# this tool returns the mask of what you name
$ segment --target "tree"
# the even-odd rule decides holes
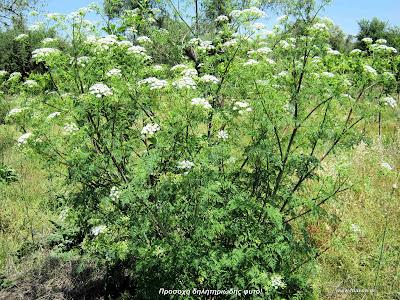
[[[389,28],[389,23],[381,20],[376,17],[375,17],[371,20],[363,19],[359,21],[358,22],[359,28],[360,26],[358,35],[357,33],[357,38],[358,40],[356,44],[357,48],[361,49],[362,50],[366,50],[366,45],[362,40],[362,39],[367,38],[372,38],[374,41],[380,39],[384,39],[387,37],[387,33]]]
[[[40,0],[0,0],[0,24],[7,27],[12,23],[19,22],[24,18],[23,13],[28,9],[33,9]]]
[[[343,53],[347,53],[351,51],[354,47],[354,42],[352,41],[354,37],[355,36],[349,35],[346,36],[342,29],[341,29],[339,25],[333,25],[330,27],[329,34],[329,44],[331,45],[332,49],[337,50]]]

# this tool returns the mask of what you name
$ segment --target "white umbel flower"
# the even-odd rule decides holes
[[[385,105],[389,105],[393,108],[395,108],[397,105],[397,103],[395,99],[391,97],[385,97],[382,99]]]
[[[222,130],[218,132],[218,138],[223,139],[227,139],[228,137],[228,133],[226,131]]]
[[[59,55],[61,52],[60,50],[53,48],[41,48],[34,50],[32,53],[32,58],[37,60],[39,62],[43,61],[45,58],[51,56],[55,55]]]
[[[96,236],[100,234],[102,232],[108,227],[104,225],[100,225],[95,227],[92,229],[92,234]]]
[[[377,71],[373,68],[371,66],[365,65],[363,67],[364,71],[368,72],[374,75],[377,75]]]
[[[279,275],[275,275],[271,277],[271,285],[274,289],[283,288],[287,285],[283,282],[283,277]]]
[[[64,127],[64,131],[65,130],[63,134],[66,135],[75,135],[76,131],[80,130],[79,129],[75,123],[66,123]]]
[[[172,81],[172,85],[177,87],[178,89],[187,88],[192,89],[196,89],[196,85],[194,81],[191,77],[183,77],[179,79],[173,82]]]
[[[145,56],[146,54],[146,49],[140,46],[133,46],[129,48],[128,47],[127,52],[130,54],[139,54]]]
[[[110,197],[112,201],[117,201],[115,200],[119,199],[120,195],[119,197],[119,191],[117,187],[115,186],[113,186],[110,191],[110,193],[109,197]]]
[[[206,74],[201,77],[200,76],[200,80],[207,82],[210,82],[214,84],[218,83],[220,80],[216,77],[215,76]]]
[[[152,135],[156,132],[160,130],[160,126],[156,123],[152,124],[151,122],[150,124],[148,124],[144,127],[143,128],[141,132],[142,135],[148,135],[148,136]]]
[[[97,98],[101,98],[103,96],[113,95],[110,88],[106,85],[99,83],[96,84],[89,88],[90,93],[95,95]]]
[[[178,162],[178,164],[177,168],[183,169],[188,168],[186,169],[190,169],[195,166],[195,164],[189,161],[185,160],[184,160],[180,162]]]
[[[181,73],[179,73],[185,77],[197,77],[198,73],[196,69],[189,68],[184,70]]]
[[[30,137],[34,135],[31,133],[26,133],[24,134],[18,138],[17,142],[18,144],[16,145],[21,146],[22,144],[26,144],[29,137],[30,139]]]
[[[121,70],[119,69],[112,69],[106,73],[106,76],[110,77],[117,76],[122,76],[121,74]]]
[[[58,112],[54,112],[49,115],[48,116],[46,119],[47,120],[54,118],[56,116],[60,115],[61,113],[57,111]]]
[[[13,108],[15,109],[11,109],[8,114],[8,116],[10,116],[18,114],[18,113],[22,112],[22,110],[18,108]]]
[[[191,100],[191,104],[194,105],[201,105],[205,108],[208,109],[212,108],[212,107],[208,101],[203,98],[194,98]]]
[[[154,77],[149,77],[151,78],[144,79],[138,82],[139,85],[143,84],[147,84],[150,83],[151,85],[149,90],[160,89],[164,87],[168,86],[168,82],[165,80],[160,80]]]
[[[34,86],[38,86],[38,83],[36,81],[32,80],[26,80],[23,84],[28,87],[31,88],[36,87]]]

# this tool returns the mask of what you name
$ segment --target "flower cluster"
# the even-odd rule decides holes
[[[118,37],[114,35],[108,35],[108,36],[98,39],[96,43],[97,44],[96,51],[107,50],[111,47],[110,46],[114,45],[118,43]]]
[[[91,57],[83,56],[82,57],[78,57],[77,60],[77,64],[81,67],[85,67],[88,62],[89,62],[90,58]]]
[[[44,44],[48,44],[56,41],[56,39],[50,38],[46,38],[42,40],[41,43]]]
[[[312,28],[313,29],[317,31],[324,31],[328,30],[328,28],[326,24],[324,23],[317,23],[313,25]]]
[[[191,100],[191,104],[194,105],[201,105],[205,108],[208,109],[212,108],[212,107],[208,101],[203,98],[194,98]]]
[[[327,54],[336,55],[340,55],[340,52],[338,50],[334,50],[329,48],[327,52]]]
[[[195,164],[189,161],[185,160],[184,160],[180,162],[178,162],[178,164],[177,168],[183,169],[188,168],[186,169],[190,169],[195,166]]]
[[[191,77],[183,77],[179,79],[173,82],[172,81],[172,85],[177,87],[178,89],[187,88],[192,89],[196,89],[196,85],[194,81]]]
[[[331,78],[335,76],[333,73],[325,71],[326,72],[322,72],[321,75],[328,78]]]
[[[117,201],[115,200],[119,199],[120,195],[119,197],[119,191],[117,187],[115,186],[113,186],[110,191],[110,193],[109,197],[110,197],[112,201]]]
[[[95,94],[97,98],[101,98],[103,96],[113,95],[110,88],[104,84],[98,83],[89,88],[89,90],[91,94]]]
[[[253,59],[249,59],[246,63],[243,64],[243,66],[252,65],[259,64],[259,62]]]
[[[33,80],[26,80],[23,84],[30,88],[32,88],[36,86],[38,86],[37,82]]]
[[[258,31],[266,28],[267,26],[265,24],[258,22],[253,24],[252,25],[251,27]]]
[[[133,43],[129,41],[125,40],[121,41],[119,41],[118,44],[119,47],[122,48],[128,48],[133,46]]]
[[[228,133],[226,131],[222,130],[218,132],[218,138],[223,139],[227,139],[228,137]]]
[[[255,7],[250,7],[252,8],[241,10],[235,10],[231,11],[230,16],[234,18],[246,18],[244,19],[251,18],[257,19],[262,18],[266,18],[267,16],[264,12]]]
[[[273,50],[268,47],[262,47],[255,51],[256,52],[260,54],[267,54],[271,52],[273,52],[271,51]]]
[[[65,130],[63,134],[66,135],[71,135],[69,134],[75,135],[76,131],[80,130],[79,129],[75,123],[66,123],[64,127],[64,131]]]
[[[289,43],[285,40],[281,40],[280,39],[279,44],[283,49],[286,49],[295,48],[295,45],[291,43]]]
[[[374,41],[370,38],[366,37],[367,38],[363,38],[362,41],[367,44],[369,44],[373,42]]]
[[[174,66],[169,70],[173,71],[179,69],[184,69],[189,68],[185,65],[183,64],[179,64]]]
[[[4,70],[0,70],[0,77],[6,76],[8,73],[8,72]]]
[[[375,52],[388,53],[397,53],[397,49],[393,47],[390,47],[386,45],[382,44],[372,44],[369,49]]]
[[[236,39],[232,39],[232,40],[227,41],[222,45],[225,47],[230,47],[234,46],[238,43]]]
[[[391,97],[385,97],[382,99],[385,105],[389,105],[393,108],[395,108],[397,105],[397,103],[395,99]]]
[[[57,19],[61,16],[57,13],[49,13],[45,14],[47,20],[53,20],[57,21]]]
[[[151,122],[150,124],[148,124],[144,127],[143,128],[141,132],[142,135],[152,135],[156,132],[160,130],[160,126],[156,123],[152,124]]]
[[[26,133],[24,134],[18,138],[17,142],[18,144],[16,145],[21,146],[22,144],[26,144],[28,139],[29,138],[33,136],[33,134],[31,133]]]
[[[362,52],[363,51],[359,49],[355,49],[351,51],[350,54],[361,54]]]
[[[196,46],[200,51],[204,53],[208,51],[208,50],[212,50],[216,48],[212,45],[212,41],[207,41],[209,40],[204,41],[199,38],[194,38],[189,41],[189,44]]]
[[[229,18],[228,17],[224,15],[222,15],[218,16],[215,20],[217,22],[228,22],[229,20]]]
[[[244,114],[242,113],[245,111],[241,110],[245,108],[246,108],[246,111],[250,112],[252,110],[249,106],[248,108],[248,103],[239,101],[235,102],[236,107],[235,105],[233,108],[233,110],[236,110],[239,109],[238,113],[240,114]],[[243,108],[241,109],[240,109],[239,108]]]
[[[287,285],[283,282],[283,277],[280,275],[275,275],[271,277],[271,285],[274,289],[283,288]]]
[[[34,24],[32,25],[27,29],[30,31],[36,31],[40,29],[40,25],[38,24]]]
[[[100,234],[102,232],[108,227],[104,225],[100,225],[95,227],[92,229],[92,234],[96,236]]]
[[[139,43],[151,43],[152,41],[149,37],[145,36],[141,36],[139,37],[135,40]]]
[[[37,60],[39,62],[43,61],[46,57],[48,57],[52,55],[58,55],[62,52],[60,50],[53,48],[41,48],[34,50],[32,53],[32,58]]]
[[[371,66],[365,65],[363,67],[364,71],[368,72],[374,75],[377,75],[377,71],[373,68]]]
[[[278,22],[284,21],[288,19],[288,15],[283,15],[281,16],[277,18],[276,18],[275,22],[280,23]]]
[[[139,54],[143,56],[147,55],[146,54],[146,49],[140,46],[133,46],[127,49],[128,54]]]
[[[121,74],[121,70],[119,69],[112,69],[106,73],[106,76],[110,77],[117,76],[122,76]]]
[[[204,76],[200,77],[200,80],[207,82],[210,82],[215,84],[219,82],[220,80],[216,77],[215,76],[206,74],[207,75],[202,75]]]
[[[17,81],[21,78],[22,74],[19,72],[14,72],[10,74],[8,81]]]
[[[163,70],[163,67],[160,65],[154,65],[153,68],[155,71],[159,71]]]
[[[160,89],[167,86],[168,84],[169,83],[165,80],[160,80],[154,77],[150,77],[150,78],[145,79],[138,82],[139,85],[149,83],[151,84],[150,89],[151,90],[156,89]]]
[[[186,77],[197,77],[198,73],[196,69],[189,68],[184,70],[180,73],[180,74]]]
[[[15,39],[17,41],[21,41],[27,39],[29,36],[26,34],[22,34],[18,35]]]
[[[61,113],[57,111],[58,112],[54,112],[47,116],[46,120],[48,120],[54,118],[56,116],[60,115]]]
[[[17,114],[23,111],[21,110],[23,109],[15,108],[13,109],[11,109],[8,114],[8,116],[16,115]]]

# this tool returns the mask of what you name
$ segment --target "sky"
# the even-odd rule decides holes
[[[374,17],[378,17],[381,21],[387,21],[392,25],[400,26],[400,0],[334,0],[321,14],[322,17],[330,18],[335,24],[339,25],[346,34],[351,34],[356,35],[358,32],[358,21],[364,18],[370,20]],[[43,0],[48,5],[43,9],[50,13],[57,12],[67,14],[71,12],[76,11],[80,8],[97,1],[89,0]],[[277,16],[271,14],[270,16],[270,20],[266,22],[267,26],[272,27]],[[101,0],[96,2],[101,4]],[[270,14],[268,11],[265,13]]]

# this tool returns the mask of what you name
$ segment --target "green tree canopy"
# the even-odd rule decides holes
[[[24,13],[26,10],[34,8],[39,1],[40,0],[0,0],[0,25],[8,26],[12,23],[19,22],[24,19]]]

